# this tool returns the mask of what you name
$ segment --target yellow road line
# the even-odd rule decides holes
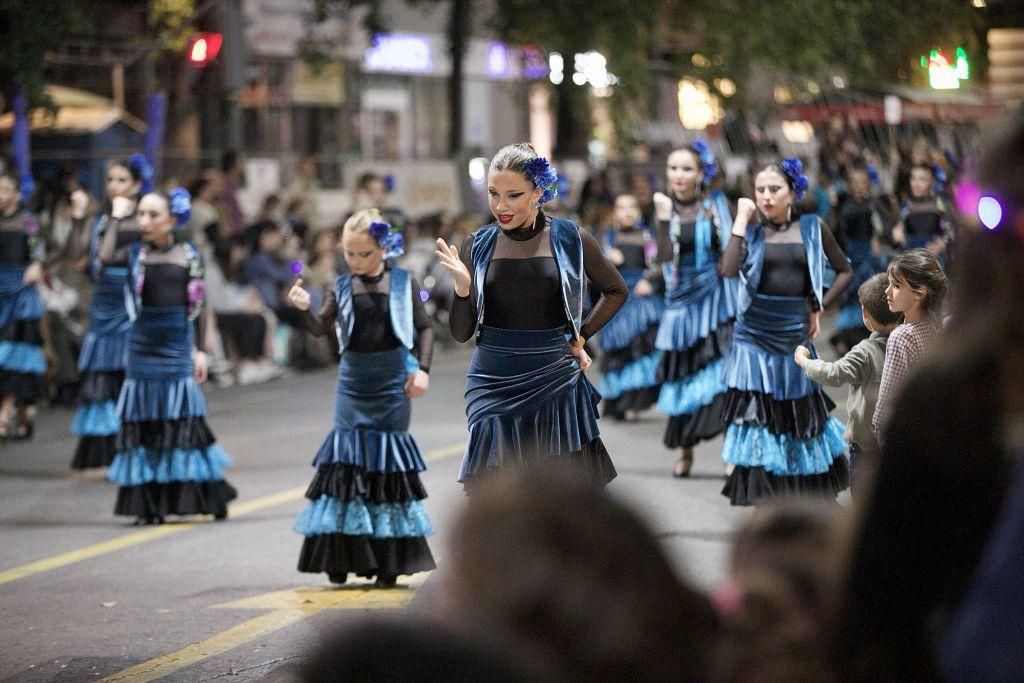
[[[233,609],[274,609],[269,613],[249,620],[200,642],[189,645],[175,652],[152,659],[104,678],[103,682],[132,681],[152,681],[171,674],[203,660],[220,654],[265,635],[296,623],[318,612],[330,609],[372,609],[405,607],[412,598],[413,590],[401,590],[375,591],[352,587],[335,589],[315,588],[279,591],[215,606],[212,608]]]
[[[11,568],[0,572],[0,585],[80,562],[191,529],[208,522],[208,517],[206,521],[195,521],[167,524],[140,531],[33,562]],[[232,517],[236,518],[278,505],[301,499],[305,495],[306,487],[297,487],[249,501],[232,505],[230,509]],[[423,458],[428,462],[437,461],[463,452],[464,442],[444,447],[428,452]]]

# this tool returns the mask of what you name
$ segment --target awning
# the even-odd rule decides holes
[[[56,116],[50,111],[44,108],[33,109],[29,114],[30,126],[32,134],[84,134],[101,132],[120,122],[139,133],[145,133],[146,125],[143,121],[114,105],[111,100],[86,91],[55,85],[46,85],[43,90],[57,108]],[[6,133],[13,128],[14,118],[13,111],[0,116],[0,133]]]

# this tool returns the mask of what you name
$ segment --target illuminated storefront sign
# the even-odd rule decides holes
[[[373,43],[364,53],[363,66],[368,71],[415,73],[428,74],[434,71],[434,61],[429,38],[420,34],[377,34]]]

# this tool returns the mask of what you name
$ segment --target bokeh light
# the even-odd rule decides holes
[[[1002,208],[997,199],[991,196],[984,196],[980,198],[978,205],[978,215],[980,220],[988,229],[992,230],[996,228],[1002,220],[1003,212]]]

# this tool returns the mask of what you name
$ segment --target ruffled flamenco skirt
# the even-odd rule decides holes
[[[158,308],[145,307],[129,333],[127,367],[117,406],[121,426],[116,439],[116,454],[108,472],[108,479],[119,485],[115,514],[152,520],[168,515],[210,514],[223,519],[227,514],[227,503],[236,497],[236,490],[224,480],[223,469],[231,464],[229,456],[220,448],[206,423],[207,407],[204,395],[193,377],[191,324],[183,307]]]
[[[639,412],[648,409],[657,401],[660,386],[657,377],[659,355],[655,347],[655,340],[664,307],[661,297],[651,296],[641,297],[631,296],[601,331],[598,340],[602,352],[601,363],[602,380],[600,392],[604,400],[602,409],[603,415],[623,419],[627,411]],[[630,291],[643,274],[623,273],[624,278]]]
[[[736,309],[737,283],[736,278],[722,278],[713,262],[697,269],[693,253],[685,256],[679,270],[676,284],[666,294],[666,306],[656,338],[656,346],[660,353],[658,377],[662,384],[658,401],[658,410],[670,416],[663,440],[668,449],[690,448],[703,440],[714,438],[726,428],[722,417],[726,388],[721,379],[723,359],[731,341]]]
[[[117,436],[121,427],[117,412],[117,402],[124,380],[127,357],[128,333],[132,325],[125,306],[124,291],[126,268],[105,268],[102,272],[94,293],[89,313],[89,326],[83,342],[78,364],[80,377],[79,406],[71,426],[71,432],[80,439],[70,466],[77,470],[110,466],[117,451]]]
[[[408,351],[404,347],[382,352],[343,352],[339,366],[334,426],[312,461],[317,471],[306,493],[308,501],[292,528],[305,537],[298,562],[298,571],[314,573],[325,572],[335,580],[351,572],[361,576],[390,578],[434,569],[436,565],[426,539],[434,531],[421,501],[428,496],[419,478],[426,467],[420,448],[408,432],[411,416],[411,401],[403,392],[407,375],[413,368]]]
[[[22,283],[26,266],[0,266],[0,397],[13,396],[17,404],[25,406],[35,404],[42,397],[43,379],[47,366],[43,349],[40,322],[46,311],[34,283],[25,287]]]
[[[835,332],[830,340],[833,346],[841,344],[848,349],[869,336],[869,332],[864,325],[858,293],[860,286],[876,274],[884,271],[884,264],[881,258],[877,257],[872,253],[870,241],[847,239],[846,244],[846,254],[853,268],[854,280],[847,290],[835,324]]]
[[[569,351],[563,328],[540,330],[511,330],[482,326],[468,374],[466,393],[469,438],[461,466],[459,480],[469,493],[479,479],[494,470],[524,467],[542,461],[554,461],[565,465],[599,486],[605,485],[616,476],[615,468],[601,439],[598,424],[601,397],[584,375],[576,359]]]
[[[818,384],[809,380],[792,358],[797,345],[806,345],[816,355],[807,336],[808,309],[805,298],[758,295],[737,321],[731,348],[725,362],[724,379],[729,388],[724,413],[729,425],[723,447],[723,460],[735,467],[723,490],[733,505],[754,505],[775,498],[794,495],[832,499],[848,486],[849,474],[845,455],[844,426],[829,414],[834,406]]]

